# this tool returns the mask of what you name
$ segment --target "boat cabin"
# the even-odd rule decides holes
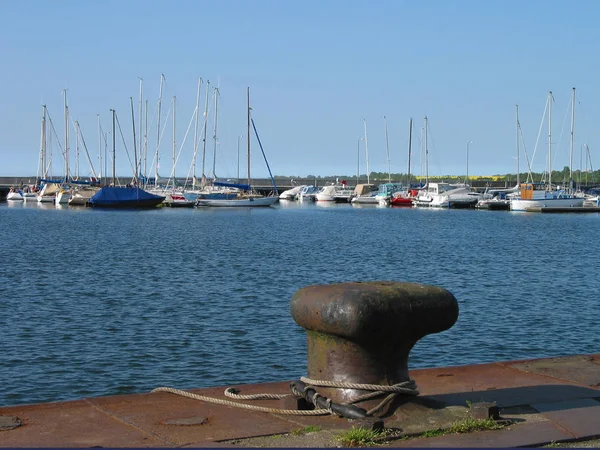
[[[404,190],[404,187],[402,183],[384,183],[379,186],[377,194],[378,197],[385,197],[389,198],[395,193]]]

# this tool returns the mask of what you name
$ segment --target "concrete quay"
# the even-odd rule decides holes
[[[452,327],[459,316],[458,302],[451,292],[439,287],[407,282],[370,281],[308,286],[299,290],[291,297],[290,310],[293,320],[306,330],[308,347],[307,376],[293,381],[179,391],[176,387],[157,387],[150,392],[132,395],[89,398],[64,402],[0,407],[0,447],[241,447],[311,447],[318,448],[348,446],[415,447],[534,447],[600,438],[600,354],[565,356],[551,358],[412,370],[408,369],[409,352],[420,339],[429,334],[442,332]]]
[[[388,435],[376,443],[380,447],[506,447],[559,446],[563,443],[588,440],[600,436],[600,354],[595,354],[451,367],[411,370],[410,375],[416,382],[421,395],[414,397],[405,397],[381,418]],[[360,422],[335,416],[296,416],[259,412],[210,403],[165,392],[156,392],[131,395],[91,398],[64,402],[0,407],[0,447],[270,447],[342,447],[338,438],[344,431],[359,426]],[[482,404],[486,415],[490,403],[498,408],[500,418],[511,423],[500,429],[425,437],[421,435],[429,430],[449,428],[451,424],[470,416]],[[289,393],[289,381],[254,385],[236,386],[242,394],[271,393]],[[224,399],[224,387],[190,390],[195,394]],[[281,409],[284,400],[245,400],[241,403]]]

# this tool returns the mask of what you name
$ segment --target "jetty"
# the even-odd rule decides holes
[[[564,356],[463,366],[436,367],[408,370],[408,355],[414,344],[427,334],[444,332],[454,324],[458,316],[458,304],[452,294],[441,288],[413,283],[368,282],[312,286],[299,290],[292,298],[290,308],[293,319],[306,330],[308,347],[307,377],[271,383],[215,387],[182,391],[175,386],[159,387],[151,392],[129,395],[87,398],[70,401],[0,407],[0,447],[126,447],[149,448],[155,447],[232,448],[259,447],[311,447],[315,448],[360,446],[405,447],[512,447],[567,446],[597,438],[600,434],[600,354]]]

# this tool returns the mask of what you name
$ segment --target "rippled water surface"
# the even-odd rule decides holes
[[[284,204],[267,209],[159,209],[148,211],[120,211],[0,204],[0,381],[0,405],[64,400],[90,396],[145,392],[159,386],[187,388],[294,379],[306,374],[306,333],[290,318],[289,301],[295,291],[307,285],[351,281],[393,280],[434,284],[450,290],[459,300],[460,318],[451,330],[424,338],[412,349],[409,368],[428,367],[574,354],[600,352],[600,338],[597,332],[600,279],[597,273],[599,214],[544,214],[465,210],[441,210]]]

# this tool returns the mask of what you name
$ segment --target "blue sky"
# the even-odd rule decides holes
[[[71,119],[78,120],[94,166],[99,172],[97,114],[105,131],[111,130],[110,108],[116,109],[130,153],[133,147],[130,100],[133,96],[137,122],[140,78],[151,124],[156,113],[161,73],[167,78],[163,88],[163,125],[174,94],[177,98],[176,121],[177,154],[195,109],[198,77],[220,87],[216,172],[219,177],[237,177],[238,136],[246,133],[246,87],[250,87],[252,113],[273,173],[290,176],[345,174],[365,173],[364,118],[367,124],[370,171],[388,171],[384,115],[387,119],[391,172],[407,172],[409,118],[414,118],[412,172],[421,173],[419,142],[424,115],[429,117],[429,173],[433,175],[463,175],[466,171],[466,148],[469,141],[469,175],[501,174],[516,171],[515,107],[518,103],[525,143],[531,160],[549,89],[554,92],[552,140],[554,169],[568,165],[571,90],[576,87],[574,167],[579,169],[582,144],[588,144],[593,162],[600,142],[595,132],[600,121],[600,93],[597,87],[599,34],[597,28],[600,6],[596,1],[509,0],[417,1],[301,1],[274,0],[170,1],[7,1],[0,2],[0,84],[0,176],[23,176],[37,173],[40,145],[41,104],[46,104],[60,140],[64,144],[63,91],[66,87]],[[171,118],[169,114],[160,148],[160,174],[168,177],[172,164]],[[545,168],[549,133],[544,123],[532,167],[538,173]],[[183,176],[190,172],[193,125],[178,160],[176,175]],[[132,171],[119,136],[116,151],[117,175],[128,176]],[[252,140],[252,176],[267,175],[256,139]],[[212,172],[213,122],[211,106],[207,137],[207,173]],[[63,174],[57,143],[53,143],[53,174]],[[240,173],[246,174],[246,137],[241,140]],[[156,149],[156,124],[149,129],[149,153]],[[91,172],[83,152],[80,157],[80,175]],[[75,150],[75,131],[70,129],[71,156]],[[202,87],[201,114],[204,109],[206,82]],[[521,168],[525,171],[525,156],[521,153]],[[74,155],[69,164],[74,171]]]

